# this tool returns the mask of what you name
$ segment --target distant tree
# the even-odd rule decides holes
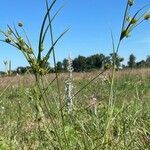
[[[95,67],[97,69],[102,68],[103,63],[105,56],[102,54],[98,55],[100,54],[95,54],[97,55],[93,55],[92,58],[94,62],[94,66],[92,67]]]
[[[86,57],[82,56],[79,55],[77,59],[76,57],[73,61],[73,67],[74,71],[79,72],[86,71],[87,66],[86,63]]]
[[[92,58],[93,57],[87,57],[86,60],[86,69],[88,70],[92,70],[90,69],[94,68],[94,62]]]
[[[122,63],[122,68],[125,69],[127,68],[127,66],[123,64]]]
[[[146,63],[146,67],[150,67],[150,55],[148,55],[145,63]]]
[[[104,66],[103,65],[105,59],[105,55],[101,54],[97,54],[90,56],[86,58],[86,68],[87,70],[96,69],[100,69]]]
[[[58,73],[59,72],[63,70],[63,65],[61,61],[58,61],[56,65]]]
[[[129,57],[128,66],[130,68],[134,68],[136,65],[136,58],[132,53]]]
[[[115,53],[111,53],[110,55],[111,59],[110,57],[111,63],[111,64],[115,66],[116,69],[119,69],[121,66],[121,62],[125,61],[123,60],[125,59],[119,56],[119,55]],[[114,65],[114,63],[115,63],[115,64]]]
[[[62,63],[63,67],[63,70],[66,71],[67,71],[68,64],[68,60],[66,59],[64,59]]]
[[[104,67],[106,67],[106,68],[111,66],[112,62],[111,61],[111,56],[106,56],[104,60]]]
[[[145,68],[146,63],[145,60],[142,60],[136,63],[137,68]]]
[[[1,71],[0,72],[0,76],[4,76],[6,73],[7,72]]]
[[[25,67],[18,67],[16,70],[18,74],[25,74],[27,70],[27,68]]]

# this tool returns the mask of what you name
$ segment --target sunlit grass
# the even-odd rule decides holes
[[[145,10],[147,6],[145,6],[140,9],[132,16],[130,16],[130,10],[134,5],[134,0],[128,0],[125,11],[121,30],[118,43],[114,43],[114,38],[111,30],[112,46],[112,65],[108,66],[106,63],[104,68],[101,72],[85,74],[73,74],[73,78],[69,77],[72,81],[68,82],[73,85],[74,89],[73,94],[69,94],[69,98],[73,100],[73,106],[68,114],[66,102],[65,83],[68,75],[59,74],[56,67],[55,46],[62,37],[68,30],[63,31],[58,38],[54,40],[52,23],[61,9],[61,7],[56,13],[52,14],[52,10],[58,0],[53,0],[50,5],[47,0],[46,1],[46,11],[40,31],[37,52],[33,49],[23,25],[20,21],[17,28],[8,25],[8,30],[5,32],[1,30],[0,31],[4,38],[2,41],[17,48],[25,57],[33,71],[33,74],[29,76],[5,77],[1,78],[0,95],[0,149],[41,149],[68,150],[77,149],[81,150],[108,149],[149,149],[150,145],[149,117],[149,102],[150,90],[149,69],[145,70],[145,73],[140,74],[141,70],[123,71],[116,72],[116,59],[122,40],[128,37],[132,30],[144,21],[149,20],[149,11]],[[50,56],[52,56],[55,68],[55,72],[52,76],[47,75],[48,69],[47,64]],[[48,32],[50,36],[50,46],[48,50],[45,49],[45,39]],[[94,100],[94,103],[90,100]]]

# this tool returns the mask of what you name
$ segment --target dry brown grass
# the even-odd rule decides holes
[[[4,88],[8,86],[8,85],[16,87],[21,86],[19,85],[28,86],[33,85],[35,80],[33,75],[22,75],[24,76],[18,75],[20,76],[6,77],[0,77],[0,88]],[[126,76],[141,76],[142,78],[143,79],[147,77],[150,77],[150,68],[145,69],[145,68],[141,69],[132,69],[122,70],[116,71],[116,77],[119,78],[124,78]],[[93,72],[89,72],[77,73],[73,73],[73,78],[76,80],[92,79],[93,77],[99,73],[99,71],[95,71]],[[52,74],[46,75],[44,78],[44,80],[47,82],[51,82],[54,78],[55,80],[55,75],[53,72]],[[103,79],[106,77],[112,76],[111,75],[111,70],[107,71],[102,75],[98,78],[102,80]],[[60,81],[64,81],[67,78],[68,74],[66,73],[60,73],[59,75],[59,79]]]

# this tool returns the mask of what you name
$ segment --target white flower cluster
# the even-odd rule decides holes
[[[73,72],[72,61],[71,57],[69,56],[67,69],[69,73],[69,76],[65,82],[65,95],[67,106],[68,113],[72,112],[73,108],[73,84],[72,83],[73,79],[72,72]]]

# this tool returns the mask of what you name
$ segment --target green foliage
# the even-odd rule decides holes
[[[111,63],[113,67],[114,65],[116,69],[119,69],[121,66],[121,62],[123,62],[124,58],[120,57],[117,53],[112,53],[111,55],[110,53],[111,59]],[[114,58],[115,60],[115,64],[113,64],[114,62]]]
[[[62,63],[63,67],[63,69],[66,73],[68,65],[68,60],[66,59],[64,59]]]
[[[7,149],[28,149],[60,149],[59,141],[61,144],[61,148],[65,150],[74,148],[83,150],[86,149],[115,149],[135,149],[133,148],[142,149],[149,149],[149,124],[148,120],[150,116],[150,103],[149,99],[150,93],[149,91],[150,87],[150,83],[149,74],[146,74],[147,70],[141,75],[138,71],[134,76],[134,72],[125,72],[120,71],[114,86],[115,96],[115,103],[114,107],[110,109],[108,105],[109,92],[110,84],[107,80],[103,81],[99,79],[95,80],[81,92],[78,95],[75,99],[75,109],[69,116],[64,110],[64,131],[62,130],[60,118],[57,115],[58,108],[57,93],[57,88],[56,83],[50,88],[48,90],[51,106],[50,107],[53,118],[47,117],[44,123],[38,114],[37,103],[38,89],[33,86],[25,85],[22,83],[16,87],[10,86],[1,98],[0,121],[1,126],[0,131],[1,135],[0,148]],[[88,103],[91,95],[93,95],[97,98],[99,103],[97,113],[97,117],[91,113],[92,109]],[[86,74],[84,78],[77,79],[81,75],[74,79],[74,84],[76,88],[76,91],[82,87],[86,83],[91,80],[86,76],[93,77]],[[112,110],[114,115],[109,119],[108,116]],[[56,132],[52,122],[52,121],[55,121],[55,125],[57,128]],[[106,141],[106,134],[109,130],[109,136]],[[65,137],[63,136],[63,132],[65,132]],[[63,82],[61,82],[61,86],[63,86]],[[55,135],[59,135],[60,139]],[[30,82],[35,83],[31,80]],[[109,122],[109,127],[107,126]]]
[[[3,150],[8,150],[9,148],[9,146],[7,142],[6,143],[6,139],[5,141],[4,139],[0,137],[0,149]]]
[[[129,57],[128,66],[130,68],[134,68],[136,65],[136,58],[132,53]]]
[[[62,62],[58,61],[56,65],[56,68],[58,72],[61,72],[63,70],[63,66]]]
[[[88,57],[80,56],[80,55],[76,58],[73,60],[73,68],[75,72],[91,71],[92,70],[102,69],[104,66],[104,64],[110,64],[110,57],[106,57],[105,55],[101,54],[94,54],[96,55],[92,55]]]
[[[78,72],[82,72],[86,70],[86,57],[82,56],[79,55],[77,59],[76,57],[73,61],[73,65],[74,71]]]

